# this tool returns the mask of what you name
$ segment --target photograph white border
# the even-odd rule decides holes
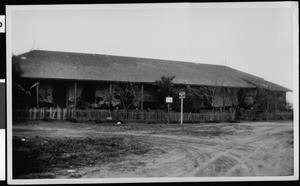
[[[299,80],[299,47],[298,38],[299,34],[298,15],[298,2],[255,3],[249,3],[225,3],[224,9],[225,8],[231,7],[238,8],[244,7],[251,8],[265,8],[269,6],[273,8],[280,7],[293,7],[295,11],[293,15],[293,57],[294,69],[293,73],[294,81],[293,94],[294,98],[294,176],[284,176],[242,177],[177,177],[143,178],[114,178],[66,179],[13,179],[12,176],[12,103],[12,69],[11,65],[12,43],[12,11],[21,10],[38,10],[61,9],[88,9],[111,8],[115,8],[119,6],[117,4],[111,5],[107,4],[105,5],[100,3],[98,7],[96,4],[88,5],[22,5],[6,6],[6,51],[7,57],[6,66],[7,80],[6,78],[7,88],[7,156],[7,179],[8,184],[14,184],[18,185],[22,184],[66,184],[99,183],[143,183],[184,182],[203,182],[252,181],[276,181],[299,180],[299,125],[295,125],[299,119],[299,86],[298,88]],[[187,8],[190,3],[167,3],[159,4],[148,4],[149,7],[158,8],[166,6],[169,8]],[[200,3],[208,8],[214,8],[220,6],[224,3]],[[131,4],[127,8],[139,8],[139,5]]]

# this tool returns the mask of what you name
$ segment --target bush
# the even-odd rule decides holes
[[[185,123],[191,123],[189,124],[197,123],[201,123],[199,121],[195,120],[189,120],[184,122]]]
[[[77,123],[79,121],[77,119],[73,118],[69,118],[66,120],[74,123]]]
[[[148,121],[145,123],[150,124],[158,124],[160,122],[152,121]]]
[[[226,122],[233,123],[240,123],[240,121],[238,120],[230,120]]]
[[[219,120],[210,120],[205,123],[221,123],[221,121]]]
[[[96,119],[92,122],[97,123],[103,123],[103,121],[99,119]]]
[[[52,119],[48,118],[43,118],[42,121],[48,122],[53,121]]]

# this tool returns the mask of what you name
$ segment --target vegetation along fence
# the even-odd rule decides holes
[[[128,110],[116,110],[112,111],[106,110],[79,110],[71,109],[63,108],[65,109],[57,108],[41,108],[37,109],[32,107],[31,109],[21,110],[13,110],[13,120],[44,120],[42,119],[50,120],[65,120],[88,121],[109,121],[107,120],[116,121],[137,122],[158,123],[156,122],[167,123],[180,123],[180,113],[172,112],[169,114],[163,111],[150,111]],[[234,116],[228,112],[221,112],[218,111],[214,112],[192,113],[183,113],[183,121],[187,123],[195,122],[214,122],[218,121],[220,122],[229,120],[234,119]]]
[[[293,119],[293,112],[287,112],[289,111],[283,112],[279,112],[273,111],[271,112],[253,113],[244,113],[240,119],[245,120],[277,120],[286,119]]]
[[[30,108],[32,109],[20,110],[13,110],[13,119],[16,120],[62,120],[85,121],[113,121],[136,122],[159,123],[180,123],[180,113],[172,112],[169,114],[163,111],[155,111],[157,110],[150,111],[128,110],[116,110],[112,111],[106,110],[82,110],[54,108]],[[235,120],[235,114],[231,113],[228,111],[223,112],[219,111],[211,112],[213,111],[204,111],[200,113],[183,113],[183,122],[188,123],[195,123],[216,122],[231,121]],[[265,120],[288,119],[293,119],[293,115],[292,112],[274,112],[270,113],[258,113],[260,114],[245,113],[243,117],[237,118],[243,120]]]

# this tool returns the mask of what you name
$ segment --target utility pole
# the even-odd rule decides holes
[[[181,100],[181,124],[183,124],[183,97]]]

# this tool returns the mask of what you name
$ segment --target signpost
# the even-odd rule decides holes
[[[186,96],[185,92],[179,92],[179,99],[181,99],[181,124],[183,124],[183,100]]]
[[[168,105],[168,123],[170,123],[170,103],[173,103],[173,97],[166,97],[166,102]]]

